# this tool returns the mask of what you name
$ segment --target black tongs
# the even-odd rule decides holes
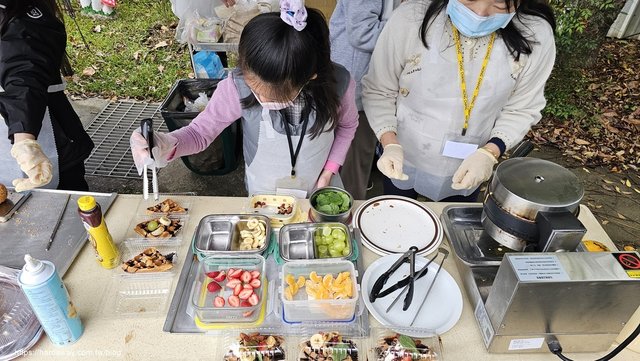
[[[153,122],[152,118],[146,118],[141,120],[141,133],[147,142],[150,158],[154,159],[152,150],[154,145],[153,128]],[[151,165],[152,175],[152,186],[155,200],[159,199],[158,189],[157,174],[155,165]],[[148,199],[149,193],[148,184],[147,167],[146,163],[143,168],[143,197],[145,200]]]
[[[391,266],[389,270],[385,271],[376,281],[373,286],[369,295],[369,300],[373,303],[377,299],[387,295],[401,287],[406,286],[408,291],[404,300],[403,310],[408,309],[412,301],[414,290],[414,283],[416,274],[415,271],[415,259],[418,248],[414,246],[412,246]],[[410,270],[410,275],[397,283],[386,290],[382,291],[382,288],[392,273],[393,274],[404,262],[409,262]],[[406,282],[402,285],[399,285],[404,282]],[[388,291],[393,288],[394,290]]]

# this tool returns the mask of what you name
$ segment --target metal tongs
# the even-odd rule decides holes
[[[415,258],[418,247],[412,246],[386,271],[377,279],[373,286],[369,295],[369,300],[373,303],[378,298],[384,297],[392,292],[396,289],[402,287],[401,283],[405,282],[405,289],[407,290],[407,294],[404,300],[403,310],[407,310],[412,301],[414,288],[414,282],[416,274],[415,271]],[[406,277],[395,285],[382,292],[382,288],[386,283],[390,276],[405,262],[409,262],[410,271],[410,275]]]
[[[153,136],[153,120],[150,118],[146,118],[141,120],[141,132],[144,138],[146,139],[151,159],[155,159],[154,158],[152,150],[154,145]],[[152,185],[154,200],[158,200],[159,198],[157,174],[155,163],[151,165],[152,177]],[[143,168],[143,198],[147,200],[149,196],[148,179],[147,171],[149,167],[145,164]]]

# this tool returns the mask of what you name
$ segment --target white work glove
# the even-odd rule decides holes
[[[377,167],[383,174],[389,178],[397,179],[402,180],[408,180],[409,176],[403,173],[403,150],[401,145],[397,144],[389,144],[384,147],[383,153],[379,159],[377,163]]]
[[[147,142],[141,133],[141,129],[137,128],[132,134],[130,138],[130,143],[133,159],[139,175],[141,176],[145,165],[160,168],[165,167],[168,163],[168,159],[174,152],[178,142],[177,138],[172,135],[167,133],[155,132],[153,133],[154,139],[154,146],[152,150],[153,154],[153,160],[150,156]]]
[[[475,189],[483,182],[489,179],[492,173],[493,167],[498,161],[492,153],[485,149],[480,148],[465,159],[454,174],[452,180],[453,182],[451,187],[456,190],[467,189]]]
[[[29,178],[19,178],[12,181],[14,187],[16,192],[20,192],[42,186],[46,185],[51,181],[53,174],[53,167],[51,162],[43,152],[40,146],[36,140],[27,139],[13,143],[10,153],[16,161],[20,168]]]

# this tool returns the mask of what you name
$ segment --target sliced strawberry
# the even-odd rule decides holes
[[[228,297],[228,302],[230,306],[235,307],[239,307],[240,303],[240,300],[238,296],[233,295]]]
[[[213,301],[214,306],[219,308],[224,307],[225,303],[225,301],[223,297],[217,296]]]
[[[249,285],[255,289],[259,288],[261,286],[261,282],[260,279],[252,279],[249,284]]]
[[[216,277],[220,274],[220,271],[211,271],[206,273],[207,277],[211,278],[215,278]]]
[[[258,304],[260,300],[257,294],[253,293],[248,299],[249,303],[253,306],[257,305]]]
[[[262,341],[258,343],[257,347],[258,351],[265,352],[267,350],[267,346],[265,342],[263,341]]]
[[[248,300],[241,300],[240,303],[240,307],[252,307],[252,306],[249,302]]]
[[[247,311],[242,314],[243,317],[249,317],[255,312],[252,310],[248,311]]]
[[[243,287],[239,282],[234,288],[233,293],[233,295],[238,296],[244,288]]]
[[[243,287],[245,289],[249,289],[253,290],[255,288],[253,287],[249,284],[244,284]]]
[[[260,272],[256,270],[250,272],[251,274],[252,279],[255,279],[260,278]]]
[[[215,281],[211,281],[207,286],[208,291],[212,293],[217,292],[223,288],[216,282]]]
[[[211,277],[217,282],[221,282],[225,280],[225,275],[226,277],[225,271],[220,271],[219,274],[214,277]]]
[[[238,297],[243,300],[248,300],[254,293],[252,289],[241,289],[243,290],[239,293]]]
[[[248,271],[244,271],[241,275],[240,279],[244,282],[247,283],[249,283],[252,279],[251,273]]]
[[[240,285],[243,283],[238,279],[231,279],[226,283],[226,287],[233,289],[238,285]]]
[[[228,277],[231,279],[239,279],[241,276],[243,272],[243,270],[241,269],[234,269],[232,273],[231,270],[228,273]]]
[[[231,278],[230,276],[235,270],[233,268],[229,268],[226,273],[227,277],[230,281]]]

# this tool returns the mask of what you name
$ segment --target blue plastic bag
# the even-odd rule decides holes
[[[226,78],[227,75],[219,56],[213,51],[200,51],[193,55],[194,66],[194,70],[197,78],[222,79]]]

